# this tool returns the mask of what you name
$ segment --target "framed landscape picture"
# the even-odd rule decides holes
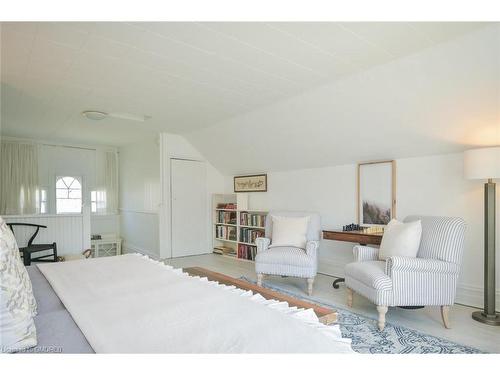
[[[395,216],[396,206],[396,173],[396,165],[394,160],[386,161],[362,163],[358,164],[357,179],[357,209],[358,223],[365,226],[382,225],[386,225]]]
[[[234,179],[234,193],[241,192],[267,192],[267,174],[261,174],[259,175],[235,176]]]

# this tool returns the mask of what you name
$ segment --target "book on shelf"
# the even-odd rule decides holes
[[[224,239],[234,241],[238,240],[237,239],[237,234],[236,227],[231,227],[223,225],[217,225],[216,228],[216,238],[219,239]]]
[[[264,235],[264,230],[260,229],[242,228],[240,228],[240,236],[239,241],[242,242],[250,243],[254,243],[256,238],[265,236]]]
[[[224,246],[215,246],[213,252],[217,254],[232,256],[236,256],[237,254],[237,252],[232,248]]]
[[[217,223],[236,225],[237,221],[237,219],[236,212],[224,211],[218,211],[217,214]]]
[[[217,205],[217,209],[235,210],[236,210],[237,206],[236,203],[218,203]]]
[[[252,245],[240,244],[238,244],[238,252],[237,257],[241,259],[245,259],[254,261],[256,256],[257,250],[256,246]]]
[[[240,215],[240,225],[244,226],[265,227],[266,214],[257,214],[246,212],[241,212]]]

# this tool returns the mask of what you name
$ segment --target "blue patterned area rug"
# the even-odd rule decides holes
[[[384,331],[380,332],[378,329],[376,320],[350,311],[340,307],[315,300],[315,299],[295,294],[274,285],[268,282],[262,284],[267,288],[289,295],[295,298],[312,302],[318,305],[334,309],[338,312],[338,321],[343,337],[352,339],[352,349],[359,353],[388,354],[476,354],[484,352],[472,347],[456,343],[448,340],[423,333],[416,330],[396,325],[387,322]],[[241,279],[255,284],[255,281],[242,276]]]

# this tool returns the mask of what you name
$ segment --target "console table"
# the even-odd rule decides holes
[[[345,242],[359,243],[361,245],[380,245],[382,239],[383,233],[365,233],[361,231],[336,231],[322,230],[323,235],[323,239],[328,240],[344,241]],[[346,280],[343,278],[338,278],[332,284],[333,288],[338,289],[339,285],[338,284]]]

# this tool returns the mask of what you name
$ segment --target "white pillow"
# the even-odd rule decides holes
[[[416,258],[420,244],[422,232],[421,220],[408,223],[403,223],[395,219],[392,219],[385,228],[379,251],[379,260],[385,260],[390,257],[395,256],[402,256]]]
[[[305,249],[307,240],[306,236],[309,222],[309,216],[303,217],[290,217],[272,216],[272,234],[271,245],[268,247],[289,246]]]
[[[36,314],[36,302],[33,295],[31,282],[27,273],[26,269],[21,260],[18,247],[14,236],[4,221],[0,216],[0,352],[13,352],[32,347],[37,345],[36,330],[33,318]]]

